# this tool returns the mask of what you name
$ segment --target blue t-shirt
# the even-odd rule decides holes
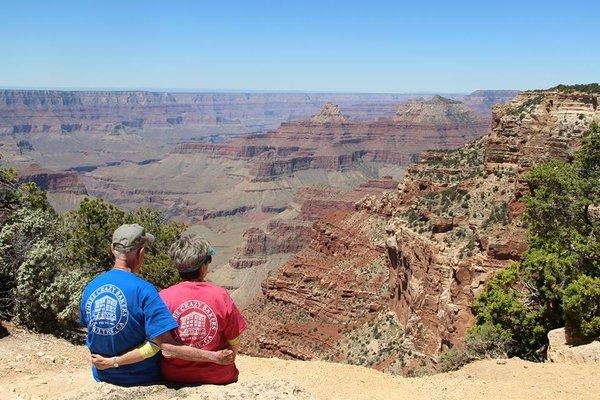
[[[88,328],[86,343],[91,352],[107,357],[118,356],[138,346],[148,339],[153,339],[179,326],[161,299],[153,285],[130,272],[113,269],[96,277],[85,288],[80,306],[80,323]],[[96,380],[122,385],[133,385],[156,382],[161,380],[158,354],[141,362],[100,371],[93,367],[93,375]]]

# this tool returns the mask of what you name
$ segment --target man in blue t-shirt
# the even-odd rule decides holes
[[[145,245],[154,240],[154,236],[145,232],[144,228],[137,224],[121,225],[114,233],[111,248],[116,261],[112,269],[96,277],[85,288],[80,306],[80,318],[82,325],[87,327],[86,343],[94,359],[94,354],[112,358],[112,368],[102,370],[92,366],[93,375],[96,380],[122,385],[134,385],[151,383],[161,381],[158,350],[162,349],[171,356],[191,361],[212,362],[219,364],[231,364],[235,356],[231,350],[212,352],[186,346],[177,342],[171,332],[179,326],[163,302],[154,286],[136,275],[144,261]],[[118,356],[135,348],[139,348],[139,352],[128,352],[134,356],[120,357]]]

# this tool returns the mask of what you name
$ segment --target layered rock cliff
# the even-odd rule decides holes
[[[522,178],[531,166],[550,157],[568,159],[579,144],[583,133],[592,121],[600,119],[598,104],[600,94],[552,90],[521,93],[508,104],[496,107],[490,131],[486,136],[457,150],[425,152],[420,163],[409,168],[398,189],[366,198],[357,204],[357,211],[342,212],[317,222],[318,234],[308,246],[264,282],[263,293],[248,309],[249,319],[258,318],[259,323],[251,326],[252,337],[259,339],[248,345],[252,354],[285,356],[297,358],[323,358],[354,362],[348,352],[359,349],[369,355],[360,362],[380,369],[409,371],[424,363],[435,363],[437,355],[451,345],[460,345],[466,329],[474,324],[472,301],[495,271],[518,259],[527,248],[526,235],[521,216],[524,210],[523,196],[529,191]],[[394,339],[398,346],[391,348],[389,339],[381,339],[381,315],[392,315],[398,326]],[[376,354],[369,349],[388,349]]]

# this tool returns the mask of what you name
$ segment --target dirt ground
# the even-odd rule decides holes
[[[571,365],[531,363],[517,359],[480,361],[469,365],[460,371],[417,378],[396,377],[361,367],[317,361],[309,362],[239,356],[237,362],[240,372],[240,382],[225,387],[213,386],[190,387],[177,390],[160,385],[127,389],[94,382],[90,374],[87,349],[50,336],[33,334],[11,327],[11,335],[0,340],[0,399],[80,399],[87,400],[154,399],[158,400],[181,399],[329,399],[487,399],[600,399],[600,364]]]

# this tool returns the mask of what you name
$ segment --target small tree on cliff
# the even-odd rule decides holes
[[[117,227],[122,224],[125,218],[125,212],[99,198],[85,198],[77,209],[66,214],[64,218],[64,229],[68,234],[67,248],[70,262],[80,268],[93,274],[108,270],[112,265],[112,257],[110,249],[112,234]]]
[[[169,222],[156,210],[146,207],[142,207],[133,212],[127,213],[101,199],[90,198],[84,200],[78,209],[67,213],[64,220],[65,230],[68,234],[68,251],[70,263],[91,274],[96,274],[112,268],[113,259],[110,249],[112,234],[117,227],[125,223],[137,223],[144,227],[156,237],[156,241],[148,245],[145,261],[141,271],[141,275],[160,288],[165,288],[179,281],[179,273],[167,255],[167,249],[179,236],[185,229],[185,224],[174,222]]]
[[[475,302],[478,324],[491,323],[498,326],[511,336],[513,344],[509,350],[509,354],[531,359],[544,358],[548,331],[564,325],[566,320],[574,331],[593,333],[596,322],[595,316],[600,317],[597,303],[582,301],[580,299],[593,299],[596,295],[594,291],[585,291],[580,279],[600,277],[600,227],[598,219],[590,215],[590,207],[600,204],[600,127],[593,124],[572,164],[553,160],[533,168],[528,178],[532,194],[526,200],[527,210],[525,217],[529,227],[530,248],[524,255],[522,261],[496,274]],[[580,313],[586,318],[577,318]]]
[[[137,210],[129,214],[126,218],[126,223],[136,223],[144,227],[156,237],[155,242],[148,244],[145,260],[140,272],[143,277],[151,282],[159,288],[165,288],[177,283],[180,279],[178,270],[167,254],[169,248],[178,238],[185,229],[185,224],[177,222],[168,222],[159,211],[148,207],[141,207]]]

